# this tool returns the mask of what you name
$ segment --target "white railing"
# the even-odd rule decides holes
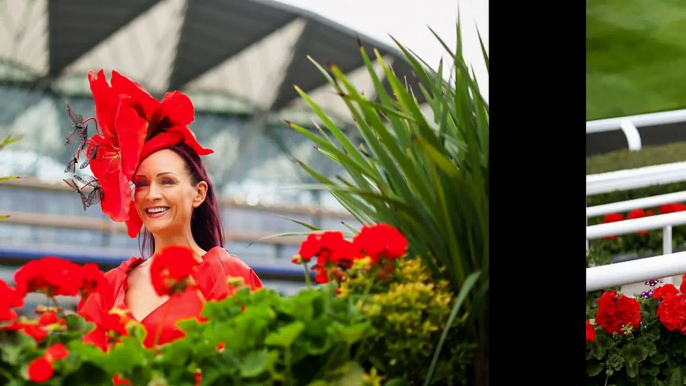
[[[661,206],[661,205],[673,203],[678,203],[686,201],[686,191],[685,191],[642,198],[595,206],[587,207],[586,212],[586,218],[600,216],[610,213],[631,211],[635,209],[641,209]]]
[[[646,126],[654,126],[673,123],[686,122],[686,109],[682,110],[678,110],[629,116],[589,121],[586,122],[586,134],[593,133],[618,130],[622,130],[626,137],[628,146],[630,150],[640,150],[642,146],[642,142],[637,127]]]
[[[663,214],[635,219],[630,219],[616,222],[587,226],[586,232],[587,250],[588,252],[588,241],[592,239],[597,239],[608,236],[628,234],[643,231],[653,230],[663,228],[663,255],[671,255],[673,251],[672,246],[672,227],[686,224],[686,211],[681,212]],[[628,275],[624,278],[620,275],[616,277],[614,273],[610,274],[606,273],[611,271],[619,264],[626,264],[624,263],[617,263],[598,267],[587,268],[587,292],[596,290],[599,285],[600,289],[612,287],[618,285],[633,284],[639,281],[651,279],[660,278],[666,283],[673,283],[673,278],[668,276],[686,272],[686,270],[672,274],[662,275],[654,275],[646,273],[647,279],[634,280],[634,276]],[[624,281],[622,283],[606,285],[609,281],[613,283],[618,280]],[[589,271],[593,269],[602,267],[609,267],[599,271]],[[599,276],[589,277],[589,273],[595,275],[594,272],[600,272]],[[631,275],[644,275],[640,272],[636,272]],[[629,265],[629,270],[636,266]]]
[[[627,190],[663,184],[686,181],[686,162],[671,163],[645,167],[611,172],[587,175],[586,178],[586,194],[587,196],[622,190]]]
[[[686,272],[686,252],[674,253],[636,260],[588,268],[586,270],[586,291],[589,292],[635,283],[644,282],[651,279],[678,276]]]
[[[681,225],[686,224],[686,211],[657,215],[635,219],[631,219],[615,222],[587,226],[586,233],[587,240],[596,239],[609,236],[628,234],[646,230],[663,229],[663,254],[668,254],[672,252],[672,226]]]

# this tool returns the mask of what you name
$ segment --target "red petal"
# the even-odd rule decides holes
[[[168,119],[171,126],[175,126],[177,125],[184,126],[190,124],[194,119],[194,108],[192,103],[188,96],[178,91],[166,93],[161,103],[162,109],[162,116]]]
[[[199,155],[209,155],[215,152],[211,149],[207,148],[203,148],[198,142],[194,134],[185,126],[175,126],[167,130],[167,132],[175,132],[180,134],[183,136],[185,144],[189,146]]]
[[[102,133],[108,138],[112,139],[116,138],[114,122],[118,104],[118,97],[113,91],[108,84],[105,76],[103,70],[99,70],[96,77],[92,70],[88,72],[88,77],[91,91],[93,96],[97,121]]]
[[[111,79],[112,87],[117,93],[118,95],[125,94],[131,97],[131,102],[135,102],[138,113],[148,121],[152,121],[154,115],[160,107],[160,102],[149,94],[142,85],[125,77],[117,72],[113,70]]]
[[[135,110],[131,106],[124,104],[120,104],[116,119],[116,127],[120,145],[122,174],[130,181],[138,165],[139,156],[144,143],[147,132],[148,122],[139,116]]]
[[[135,202],[131,201],[129,208],[129,218],[126,222],[127,231],[129,238],[135,238],[139,233],[141,229],[143,224],[141,219],[136,210],[135,206]]]
[[[101,202],[101,206],[103,213],[109,216],[114,222],[122,222],[128,220],[128,208],[131,201],[131,189],[126,178],[119,169],[115,169],[108,174],[105,179],[99,181],[103,190],[103,198]],[[111,164],[119,164],[119,159],[114,159]]]

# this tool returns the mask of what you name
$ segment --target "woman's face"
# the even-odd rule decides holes
[[[190,228],[190,223],[193,209],[198,207],[203,201],[206,193],[207,185],[204,181],[194,185],[183,158],[172,150],[166,149],[153,153],[140,164],[134,176],[133,181],[135,185],[135,203],[137,211],[145,227],[154,234],[159,236],[174,235]]]

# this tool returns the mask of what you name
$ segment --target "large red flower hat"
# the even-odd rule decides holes
[[[127,78],[113,70],[109,85],[103,71],[99,70],[97,74],[91,71],[87,74],[95,105],[96,117],[85,120],[67,105],[67,111],[74,124],[74,130],[67,138],[66,144],[70,144],[71,139],[76,133],[81,141],[65,170],[75,173],[83,148],[87,146],[85,157],[80,169],[90,166],[94,176],[74,175],[73,179],[64,181],[80,194],[84,208],[99,202],[103,212],[116,222],[125,222],[128,235],[133,238],[140,232],[142,222],[136,211],[132,196],[132,177],[140,161],[156,151],[183,143],[188,144],[199,156],[212,154],[213,150],[202,147],[188,126],[194,119],[194,109],[189,97],[179,91],[167,92],[161,102],[149,94],[142,85]],[[88,121],[96,121],[96,134],[88,138]]]

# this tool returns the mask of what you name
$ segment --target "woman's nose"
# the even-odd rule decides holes
[[[160,190],[157,184],[155,183],[150,184],[150,185],[148,198],[151,200],[155,200],[161,198]]]

